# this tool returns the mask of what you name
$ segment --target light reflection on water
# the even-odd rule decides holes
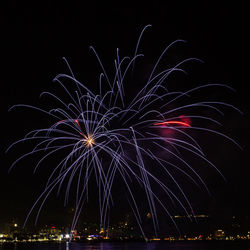
[[[227,242],[219,241],[217,242],[176,242],[174,243],[164,242],[142,243],[144,242],[116,243],[107,243],[109,242],[101,243],[95,243],[91,244],[85,243],[32,243],[8,243],[0,244],[0,250],[246,250],[250,249],[250,241],[240,242]]]

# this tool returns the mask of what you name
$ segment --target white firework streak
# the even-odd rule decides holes
[[[120,60],[118,48],[115,62],[115,71],[112,81],[109,77],[95,49],[91,47],[101,67],[102,72],[99,77],[99,92],[97,95],[76,79],[66,59],[64,59],[70,71],[70,75],[64,74],[58,74],[54,80],[60,85],[71,101],[67,103],[58,96],[50,92],[43,92],[41,96],[47,95],[53,98],[61,106],[48,110],[25,104],[14,105],[10,110],[17,107],[25,107],[35,109],[58,121],[48,128],[34,130],[25,135],[23,139],[14,142],[7,150],[22,142],[31,140],[37,142],[31,151],[21,156],[10,166],[10,171],[21,159],[43,151],[44,155],[34,167],[34,173],[42,162],[52,155],[62,152],[63,156],[58,164],[53,168],[44,190],[35,202],[27,216],[24,225],[36,207],[38,207],[36,222],[46,200],[53,190],[60,192],[62,186],[66,181],[65,206],[68,202],[70,193],[72,193],[72,182],[76,179],[75,202],[75,211],[71,231],[75,228],[84,205],[88,201],[89,191],[89,183],[91,176],[95,176],[97,188],[99,192],[100,226],[105,231],[109,220],[108,215],[114,201],[112,195],[112,187],[116,176],[125,186],[129,197],[128,201],[143,236],[146,237],[143,230],[142,220],[136,198],[133,192],[132,184],[136,183],[144,191],[156,236],[159,229],[158,220],[157,206],[161,207],[171,219],[177,228],[168,206],[152,186],[156,186],[173,202],[177,203],[188,217],[193,210],[185,191],[169,169],[173,169],[184,176],[195,185],[202,186],[209,192],[207,185],[203,179],[180,153],[184,151],[197,158],[213,168],[224,178],[219,169],[207,159],[198,141],[188,131],[203,131],[221,136],[240,147],[235,141],[228,136],[218,131],[204,127],[192,126],[180,120],[180,114],[185,113],[185,119],[202,120],[216,125],[220,125],[219,121],[211,117],[200,114],[187,114],[195,108],[210,109],[223,116],[222,107],[227,107],[240,112],[237,108],[227,103],[216,101],[204,101],[192,102],[192,93],[212,88],[226,88],[233,91],[229,86],[222,84],[208,84],[199,86],[185,92],[169,92],[165,85],[168,76],[173,72],[185,72],[181,67],[184,63],[199,59],[193,58],[188,58],[178,63],[174,67],[168,68],[156,73],[157,68],[162,58],[174,44],[185,42],[181,40],[176,40],[164,49],[155,64],[143,88],[142,88],[129,103],[126,98],[126,87],[124,83],[129,72],[134,73],[136,60],[144,55],[137,53],[142,36],[145,30],[152,25],[146,25],[140,34],[133,58],[125,57]],[[179,193],[178,196],[164,179],[157,177],[147,163],[148,160],[153,161],[161,171],[171,179]],[[179,106],[178,101],[184,98],[191,100],[188,104]],[[164,135],[159,132],[164,130],[173,131],[175,135]],[[165,157],[155,154],[153,149],[163,152],[170,157]],[[66,87],[65,80],[74,82],[74,86]],[[119,128],[111,126],[115,121],[120,124]],[[129,153],[132,149],[133,154]],[[171,108],[174,104],[175,108]]]

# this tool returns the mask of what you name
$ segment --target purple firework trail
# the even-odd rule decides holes
[[[31,151],[21,156],[11,165],[10,170],[22,159],[37,153],[44,152],[43,156],[34,167],[34,173],[42,162],[51,156],[60,154],[60,161],[53,169],[49,177],[45,188],[34,204],[27,216],[25,224],[35,208],[38,208],[36,219],[37,223],[40,212],[46,200],[53,190],[57,189],[58,194],[65,183],[66,186],[65,197],[65,205],[68,201],[70,193],[75,193],[75,211],[72,223],[72,230],[75,228],[84,205],[88,200],[90,178],[94,176],[99,194],[100,226],[104,231],[108,228],[109,212],[114,201],[112,195],[112,188],[116,177],[126,188],[130,205],[141,232],[146,237],[143,230],[142,219],[136,196],[133,189],[134,184],[144,192],[152,219],[155,232],[159,230],[157,208],[161,207],[176,225],[166,203],[166,198],[162,199],[162,193],[172,201],[178,204],[187,215],[193,210],[186,193],[181,184],[170,169],[182,174],[194,184],[202,186],[209,191],[204,180],[182,155],[182,151],[199,159],[213,168],[224,178],[219,169],[207,159],[200,145],[190,131],[203,131],[221,136],[240,147],[236,142],[226,135],[216,130],[201,126],[193,126],[196,120],[220,125],[219,121],[200,112],[205,108],[223,116],[222,107],[228,107],[240,112],[237,108],[227,103],[219,101],[198,101],[192,102],[192,94],[210,88],[225,88],[232,90],[229,86],[222,84],[208,84],[199,86],[184,92],[170,92],[166,87],[166,81],[173,72],[186,72],[180,67],[190,61],[200,61],[195,58],[188,58],[178,63],[172,67],[157,71],[161,60],[168,50],[178,43],[183,43],[183,40],[176,40],[166,47],[160,55],[143,87],[128,101],[126,93],[126,83],[135,70],[135,62],[144,55],[138,53],[139,45],[144,31],[151,25],[147,25],[140,34],[133,56],[120,58],[118,49],[114,62],[115,68],[113,78],[109,77],[95,49],[91,47],[102,70],[99,76],[99,93],[95,93],[76,79],[66,59],[64,58],[71,74],[60,74],[55,77],[54,81],[60,85],[70,100],[66,102],[58,96],[50,92],[42,92],[41,96],[46,95],[52,97],[59,106],[51,109],[46,109],[24,104],[14,105],[10,110],[17,107],[25,107],[34,109],[44,113],[56,121],[48,128],[34,130],[25,135],[23,139],[14,142],[7,150],[23,141],[36,141],[35,145]],[[155,166],[174,183],[175,189],[163,178],[154,173]],[[154,167],[149,166],[148,162],[154,162]],[[74,192],[72,186],[74,180],[76,183]],[[68,88],[66,82],[73,83]],[[183,99],[189,102],[183,104]],[[161,189],[161,195],[157,194]],[[173,191],[178,190],[178,194]]]

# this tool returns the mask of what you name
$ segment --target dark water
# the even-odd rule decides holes
[[[238,242],[232,241],[224,241],[210,242],[177,242],[173,243],[165,242],[143,243],[107,243],[109,242],[101,243],[95,243],[91,244],[85,243],[72,243],[68,244],[64,243],[6,243],[0,244],[0,249],[3,250],[100,250],[147,250],[208,250],[250,250],[250,241],[242,241]]]

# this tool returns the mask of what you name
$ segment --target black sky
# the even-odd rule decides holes
[[[39,104],[39,93],[53,88],[52,78],[59,73],[67,73],[67,69],[61,57],[68,59],[77,77],[83,82],[87,80],[90,86],[97,80],[92,76],[99,70],[98,66],[89,50],[90,45],[94,45],[106,65],[112,65],[115,51],[118,46],[124,55],[133,53],[139,32],[147,24],[154,25],[144,36],[143,43],[150,56],[160,52],[166,45],[177,39],[183,39],[187,41],[184,53],[202,59],[205,63],[201,66],[197,66],[195,79],[201,83],[219,82],[228,84],[237,90],[231,102],[244,112],[243,117],[233,112],[226,120],[225,131],[238,141],[245,150],[241,151],[222,142],[220,157],[210,154],[222,168],[228,180],[227,183],[220,182],[213,184],[210,178],[214,193],[213,197],[208,199],[212,210],[249,215],[250,204],[249,167],[250,154],[249,141],[250,137],[249,116],[250,101],[249,96],[248,52],[249,20],[246,6],[237,4],[233,1],[185,1],[186,3],[179,1],[155,1],[136,2],[118,1],[106,3],[109,1],[76,1],[59,2],[45,1],[26,3],[18,1],[9,1],[7,7],[4,11],[1,32],[1,38],[3,42],[1,59],[2,63],[1,86],[2,127],[3,141],[1,148],[0,201],[0,223],[8,221],[15,217],[22,220],[45,184],[45,173],[41,170],[38,175],[32,175],[32,167],[28,161],[21,164],[8,175],[8,168],[18,154],[17,150],[23,151],[22,147],[7,155],[3,153],[10,143],[20,138],[31,129],[40,124],[40,119],[44,118],[29,112],[19,110],[8,113],[8,109],[13,105],[18,103]]]

